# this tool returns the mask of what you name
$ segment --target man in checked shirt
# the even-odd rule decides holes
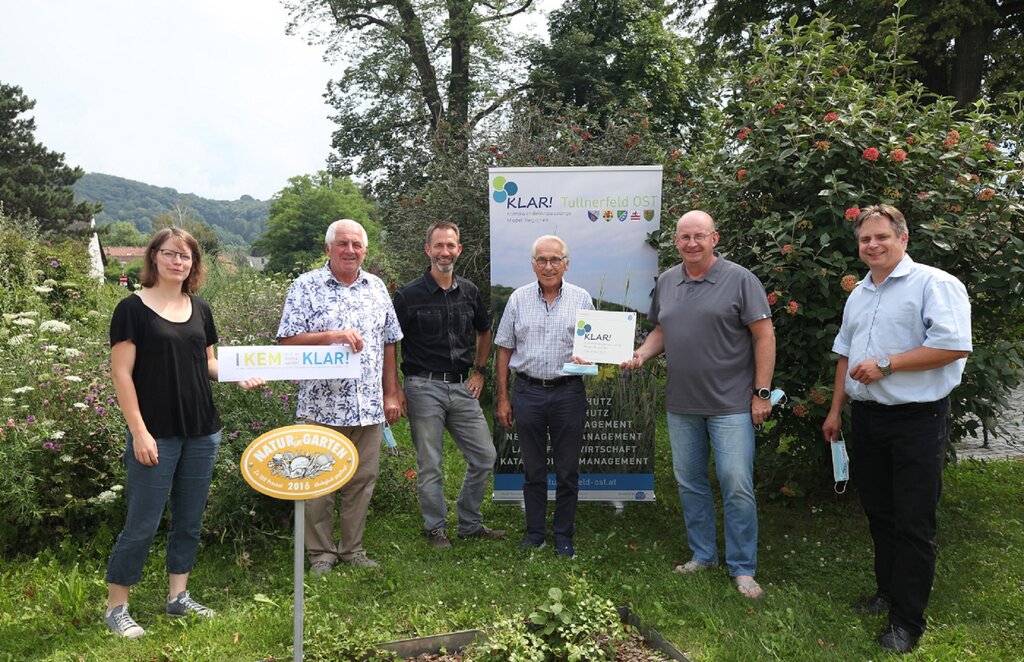
[[[575,515],[578,495],[579,463],[587,404],[582,377],[562,374],[562,366],[571,360],[577,310],[594,310],[592,298],[587,291],[563,280],[569,264],[569,251],[565,241],[547,234],[533,243],[532,261],[537,280],[514,291],[505,308],[495,339],[498,350],[496,366],[498,422],[509,429],[515,421],[524,465],[523,493],[526,519],[525,536],[518,546],[525,549],[544,547],[546,542],[548,447],[549,435],[556,482],[556,496],[552,530],[557,555],[574,558]],[[510,371],[516,373],[511,400],[508,391]]]

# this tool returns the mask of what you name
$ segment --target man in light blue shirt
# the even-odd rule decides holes
[[[972,349],[970,307],[964,284],[946,272],[914,262],[906,252],[908,228],[901,211],[889,205],[875,205],[862,210],[854,225],[860,257],[870,271],[852,292],[845,307],[841,328],[832,347],[838,356],[832,404],[822,428],[826,441],[841,439],[841,415],[847,400],[852,400],[851,437],[851,474],[866,513],[874,545],[876,594],[853,606],[856,611],[871,613],[889,612],[889,626],[877,640],[884,649],[900,653],[912,651],[925,628],[925,611],[933,582],[936,554],[936,509],[941,490],[941,475],[948,438],[949,394],[960,382],[966,359]]]
[[[525,536],[518,546],[525,549],[544,547],[546,538],[548,436],[556,480],[556,499],[552,526],[556,554],[574,558],[574,525],[578,494],[579,463],[587,404],[583,381],[578,375],[565,375],[562,370],[565,363],[571,361],[577,310],[594,310],[592,299],[587,291],[563,280],[569,264],[569,253],[565,241],[547,234],[534,241],[532,253],[533,269],[538,280],[512,292],[504,311],[495,340],[498,350],[496,363],[497,417],[500,424],[509,429],[515,421],[524,467],[523,493],[526,519]],[[508,391],[510,371],[516,373],[511,400]]]

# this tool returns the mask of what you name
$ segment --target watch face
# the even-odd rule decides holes
[[[769,400],[771,394],[770,389],[766,388],[761,388],[757,390],[757,395],[762,399]]]

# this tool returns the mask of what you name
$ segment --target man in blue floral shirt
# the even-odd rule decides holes
[[[368,508],[378,471],[384,421],[395,422],[401,415],[396,370],[396,343],[403,336],[387,288],[379,278],[361,269],[368,247],[366,231],[358,222],[344,218],[329,225],[324,243],[328,261],[324,267],[302,274],[290,285],[277,335],[280,344],[313,345],[348,344],[361,358],[361,377],[357,379],[306,380],[300,382],[296,419],[333,428],[353,441],[359,455],[359,466],[353,478],[335,494],[341,495],[340,521],[341,540],[334,543],[333,522],[335,493],[307,501],[305,509],[306,547],[313,574],[321,575],[331,570],[338,560],[359,567],[377,567],[377,563],[366,555],[362,542]]]

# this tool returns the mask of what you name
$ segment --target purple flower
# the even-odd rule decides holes
[[[94,398],[92,396],[88,396],[84,399],[87,404],[91,404],[94,402]]]
[[[49,450],[55,453],[59,452],[61,448],[61,444],[52,442],[48,440],[42,444],[44,449]]]
[[[99,416],[103,416],[107,413],[105,408],[101,406],[97,406],[94,410],[95,414]]]
[[[239,437],[241,433],[241,432],[237,430],[232,432],[231,432],[227,435],[229,440],[233,441]]]
[[[50,262],[50,266],[54,268],[56,268],[60,266],[60,262],[56,259],[52,259]]]
[[[26,417],[26,423],[31,425],[32,424],[36,423],[36,418],[32,415],[30,415]]]
[[[261,422],[255,421],[253,421],[251,426],[252,430],[256,431],[261,430],[264,426]]]
[[[109,397],[107,402],[111,405],[115,404],[116,401],[115,398],[111,397]]]

